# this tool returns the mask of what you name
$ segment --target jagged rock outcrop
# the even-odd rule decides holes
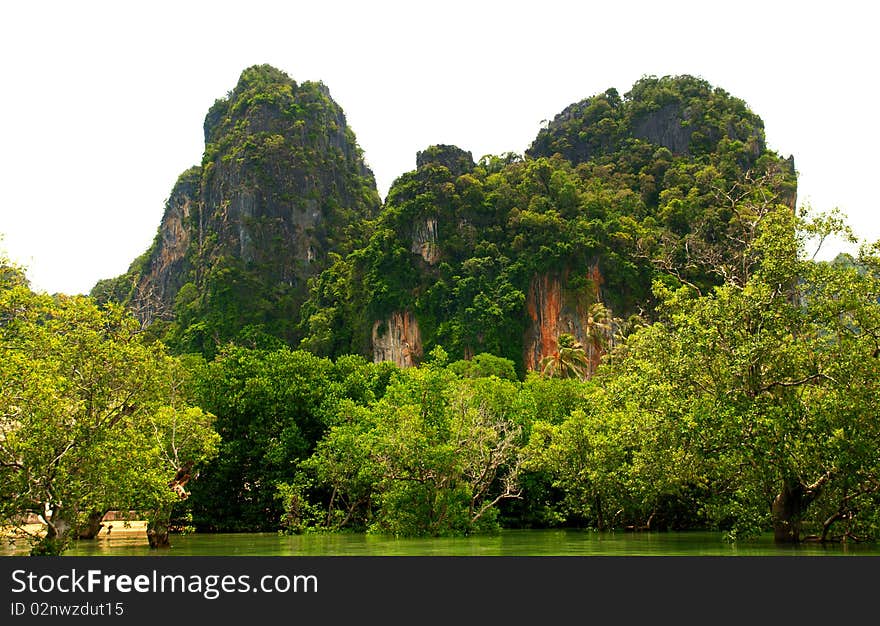
[[[340,243],[340,228],[379,210],[373,175],[366,166],[340,107],[333,101],[325,84],[305,83],[299,85],[276,70],[262,67],[246,70],[235,90],[225,99],[216,102],[205,118],[206,161],[203,188],[205,210],[202,230],[220,235],[212,255],[232,254],[251,264],[262,265],[276,274],[276,280],[300,285],[317,270],[313,264],[326,257],[328,251]]]
[[[681,104],[677,102],[665,105],[657,110],[644,113],[633,120],[632,135],[638,139],[667,148],[673,155],[686,155],[690,153],[690,141],[693,130],[688,124],[689,119]]]
[[[137,282],[130,305],[144,325],[148,325],[156,319],[173,320],[173,306],[174,300],[190,269],[187,255],[194,231],[191,225],[199,210],[199,190],[201,175],[201,167],[194,167],[180,175],[168,199],[156,239],[147,259],[147,263],[137,278]]]
[[[429,164],[433,163],[447,168],[453,177],[457,177],[473,169],[475,165],[471,152],[462,149],[454,145],[442,144],[437,144],[428,147],[424,150],[417,153],[416,160],[417,170]]]
[[[153,248],[130,269],[126,279],[136,287],[125,296],[118,282],[105,282],[99,290],[106,298],[119,299],[130,305],[145,325],[155,318],[176,320],[176,337],[196,341],[187,348],[200,350],[233,337],[244,328],[254,328],[287,341],[293,341],[300,306],[307,294],[307,280],[327,267],[330,252],[343,253],[352,248],[352,225],[377,213],[380,203],[375,181],[342,111],[323,83],[298,83],[279,70],[266,65],[244,69],[236,87],[224,98],[217,100],[204,118],[205,151],[201,166],[187,171],[170,196]],[[177,300],[181,290],[185,291],[184,303]]]
[[[432,272],[444,256],[441,232],[459,228],[462,222],[456,215],[449,201],[450,189],[454,189],[453,181],[476,167],[471,153],[453,145],[437,144],[418,152],[416,156],[416,169],[398,179],[389,194],[385,216],[388,224],[413,256],[407,262],[417,273]],[[409,367],[418,363],[423,355],[422,337],[416,315],[411,309],[397,309],[386,317],[374,321],[370,340],[374,362],[391,361],[402,367]]]
[[[411,311],[393,312],[386,320],[378,320],[374,323],[372,333],[373,361],[377,363],[386,361],[390,361],[401,367],[411,367],[418,364],[422,360],[423,352],[422,341],[418,323]]]
[[[740,144],[745,167],[750,167],[766,148],[762,120],[749,109],[743,101],[697,77],[682,75],[642,78],[621,98],[616,90],[612,89],[568,106],[541,130],[527,152],[531,156],[550,156],[556,152],[574,163],[581,163],[632,148],[630,142],[635,139],[657,147],[667,148],[675,156],[696,156],[717,152],[724,141],[726,151],[731,141]]]
[[[430,166],[439,166],[446,169],[452,181],[466,173],[472,171],[475,166],[471,152],[462,149],[453,145],[435,144],[416,154],[416,173]],[[435,265],[441,258],[442,247],[439,242],[439,214],[442,208],[438,205],[429,215],[412,215],[411,252],[417,254],[429,265]]]

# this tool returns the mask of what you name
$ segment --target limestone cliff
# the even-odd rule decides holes
[[[523,360],[526,371],[537,371],[541,369],[541,360],[557,351],[557,338],[564,333],[574,336],[584,349],[593,369],[598,365],[602,357],[611,345],[612,331],[611,311],[601,305],[601,287],[602,279],[598,266],[594,264],[586,270],[586,286],[578,290],[572,290],[569,286],[570,271],[566,270],[559,273],[536,274],[530,282],[526,300],[526,309],[529,321],[523,342],[524,348]]]
[[[146,326],[156,319],[173,320],[173,305],[174,299],[190,269],[187,253],[194,231],[191,225],[198,212],[199,185],[201,172],[200,167],[194,167],[182,174],[173,188],[166,205],[157,236],[146,263],[137,279],[136,287],[131,302],[131,307]]]
[[[418,170],[430,164],[440,165],[446,168],[454,179],[461,175],[472,170],[475,165],[471,151],[466,151],[456,146],[447,144],[435,144],[416,154],[416,165]]]
[[[526,153],[532,156],[550,156],[556,152],[575,164],[637,148],[634,140],[653,146],[665,148],[676,156],[698,156],[729,149],[730,142],[736,142],[744,158],[742,165],[749,168],[766,149],[763,122],[740,100],[696,77],[682,76],[646,77],[637,82],[622,98],[615,89],[569,105],[542,129]]]
[[[386,320],[377,320],[373,325],[372,332],[373,362],[379,362],[390,361],[401,367],[411,367],[419,363],[423,355],[423,349],[421,335],[417,321],[410,311],[393,312]]]
[[[689,116],[680,103],[676,102],[665,105],[657,110],[643,113],[633,120],[633,137],[667,148],[672,154],[685,155],[690,153],[691,136],[693,131],[689,124]]]
[[[413,225],[411,252],[420,255],[424,261],[430,265],[436,264],[440,258],[440,247],[438,241],[438,221],[436,217],[427,217]]]
[[[299,83],[268,65],[245,69],[234,89],[211,106],[204,121],[205,149],[201,164],[182,175],[169,197],[153,247],[135,261],[126,275],[95,285],[96,297],[128,303],[148,327],[175,349],[210,355],[227,340],[261,347],[294,346],[332,357],[354,354],[409,367],[438,345],[453,359],[471,358],[484,351],[511,360],[521,375],[557,351],[559,335],[570,334],[581,344],[594,368],[611,344],[616,315],[633,325],[652,312],[652,285],[656,279],[711,289],[717,280],[717,268],[705,264],[736,253],[737,211],[722,200],[730,189],[754,189],[754,196],[781,198],[793,208],[797,190],[794,166],[765,147],[762,121],[740,100],[692,76],[642,78],[622,97],[613,89],[568,106],[542,128],[525,154],[484,155],[476,164],[470,151],[440,143],[416,153],[416,168],[397,177],[381,209],[374,179],[342,111],[322,82]]]
[[[276,68],[264,65],[244,69],[235,88],[209,108],[204,124],[205,150],[201,166],[187,170],[170,195],[153,247],[131,267],[126,280],[136,286],[128,295],[119,282],[102,285],[100,291],[107,297],[124,300],[147,326],[154,319],[174,320],[177,325],[174,336],[191,342],[185,349],[206,350],[249,327],[288,341],[293,340],[300,306],[306,295],[308,279],[327,267],[330,252],[344,253],[353,246],[351,225],[376,214],[380,203],[374,179],[342,111],[323,83],[298,83]],[[177,296],[188,283],[185,295],[182,302]]]
[[[225,99],[217,101],[205,118],[205,174],[202,191],[205,208],[202,230],[218,234],[217,243],[209,254],[237,256],[248,264],[264,266],[279,281],[298,286],[324,266],[327,252],[340,244],[343,226],[377,212],[379,203],[373,176],[366,166],[340,107],[333,101],[326,86],[320,83],[297,84],[281,73],[263,67],[246,70],[235,90]]]
[[[669,285],[689,284],[708,292],[718,282],[716,260],[740,255],[737,210],[718,200],[733,190],[747,189],[757,197],[793,199],[796,186],[794,166],[766,148],[762,120],[740,100],[696,77],[684,76],[639,79],[623,97],[613,89],[570,105],[543,127],[525,154],[485,155],[475,164],[470,152],[443,143],[427,147],[416,155],[416,168],[397,177],[376,220],[370,222],[365,244],[316,280],[305,309],[303,345],[332,357],[355,353],[407,367],[417,363],[421,354],[441,345],[451,359],[470,359],[484,351],[511,360],[520,374],[541,368],[541,360],[557,352],[560,335],[569,334],[584,348],[592,372],[617,337],[653,318],[655,302],[652,286],[658,279]]]
[[[454,222],[454,214],[444,209],[440,202],[436,202],[426,215],[424,211],[408,214],[411,221],[411,252],[420,256],[427,265],[435,265],[440,261],[442,254],[442,246],[439,239],[440,219],[444,219],[449,222]],[[436,144],[418,152],[416,156],[416,174],[429,178],[432,174],[426,174],[432,167],[438,167],[452,181],[476,167],[470,152],[452,145]],[[403,199],[398,196],[395,201],[399,202]]]

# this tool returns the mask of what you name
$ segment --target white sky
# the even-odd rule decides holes
[[[284,70],[296,81],[322,80],[343,109],[374,172],[383,198],[395,177],[414,168],[416,152],[432,144],[451,143],[480,156],[527,149],[542,123],[572,103],[615,86],[622,95],[643,75],[693,74],[742,99],[764,120],[768,145],[785,157],[792,154],[800,175],[798,202],[823,211],[839,206],[861,239],[880,240],[876,182],[879,90],[875,74],[880,52],[871,2],[741,1],[727,4],[677,1],[602,2],[445,0],[437,3],[311,0],[307,2],[155,0],[151,3],[17,0],[0,3],[0,249],[26,268],[35,290],[86,294],[97,280],[121,274],[150,244],[160,223],[165,200],[179,173],[202,160],[204,117],[212,103],[234,87],[243,68],[264,62]]]

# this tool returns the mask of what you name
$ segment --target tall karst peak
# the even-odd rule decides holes
[[[520,374],[537,369],[559,352],[561,337],[584,350],[585,375],[592,375],[617,337],[655,317],[653,284],[688,285],[707,292],[744,252],[737,247],[748,229],[733,201],[759,198],[794,206],[797,182],[793,164],[766,147],[762,120],[741,100],[693,75],[641,78],[622,96],[613,88],[568,105],[544,127],[524,154],[485,155],[476,164],[470,152],[449,144],[430,145],[416,154],[416,167],[396,178],[381,209],[374,179],[342,111],[322,82],[297,82],[270,65],[247,67],[236,86],[211,106],[205,118],[205,151],[201,164],[183,174],[170,195],[154,245],[133,263],[127,275],[97,284],[95,296],[127,302],[153,332],[178,350],[212,354],[227,340],[263,347],[290,345],[328,356],[356,354],[411,367],[440,345],[451,359],[468,359],[485,352],[514,361]]]
[[[236,86],[211,106],[204,121],[205,147],[201,166],[189,171],[186,188],[171,195],[153,247],[124,276],[95,286],[99,297],[129,292],[124,301],[133,307],[146,326],[159,318],[167,323],[165,339],[180,349],[210,353],[217,345],[242,334],[264,341],[294,342],[300,304],[306,296],[308,279],[327,267],[329,255],[350,250],[355,224],[378,213],[380,201],[374,178],[341,109],[322,82],[296,82],[285,73],[267,64],[245,68]]]

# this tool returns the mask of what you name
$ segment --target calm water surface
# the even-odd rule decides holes
[[[310,534],[290,536],[271,533],[211,534],[173,535],[171,549],[157,551],[149,549],[145,537],[136,535],[105,537],[90,541],[78,541],[67,554],[73,556],[193,556],[204,555],[227,556],[774,556],[806,555],[811,556],[880,556],[880,545],[839,545],[825,546],[810,544],[783,547],[775,546],[769,536],[757,540],[732,544],[725,541],[721,533],[694,532],[644,533],[603,533],[575,530],[507,530],[494,535],[481,535],[462,538],[437,538],[407,539],[357,534]],[[2,555],[27,553],[24,545],[13,548],[3,545],[0,551]]]

